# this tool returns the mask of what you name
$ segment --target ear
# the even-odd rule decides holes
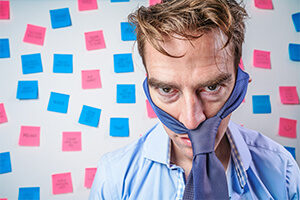
[[[248,83],[251,83],[252,82],[252,78],[250,77],[248,81]]]

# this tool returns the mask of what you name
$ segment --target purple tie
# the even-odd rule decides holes
[[[162,110],[154,104],[150,96],[147,80],[147,77],[143,84],[145,93],[154,111],[162,123],[175,133],[188,133],[190,139],[192,144],[193,152],[193,166],[187,181],[183,198],[185,200],[208,200],[212,199],[221,200],[229,199],[227,182],[224,168],[222,164],[216,156],[214,150],[215,138],[221,121],[240,105],[244,98],[247,90],[249,75],[238,67],[236,80],[234,88],[230,96],[224,105],[215,116],[210,118],[199,124],[197,128],[192,130],[188,129],[180,122]]]

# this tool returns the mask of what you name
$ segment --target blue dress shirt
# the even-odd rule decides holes
[[[184,172],[182,168],[178,166],[170,164],[170,153],[171,149],[170,140],[161,123],[160,123],[134,143],[116,151],[105,154],[99,161],[97,172],[91,190],[89,200],[178,200],[182,199],[183,193],[185,187]],[[227,173],[227,177],[229,194],[231,199],[277,199],[281,200],[286,199],[291,199],[296,200],[300,198],[300,171],[296,162],[289,152],[283,147],[270,139],[255,131],[244,128],[230,121],[226,132],[231,146],[231,161]]]

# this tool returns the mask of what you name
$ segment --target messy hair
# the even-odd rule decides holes
[[[157,50],[161,53],[168,56],[175,57],[177,56],[170,55],[160,44],[164,41],[164,36],[173,37],[179,36],[190,41],[199,38],[204,34],[219,29],[222,34],[226,36],[226,40],[222,48],[224,48],[230,45],[232,53],[230,54],[234,56],[234,64],[237,68],[241,57],[242,51],[242,44],[244,41],[245,28],[244,19],[248,16],[246,11],[242,5],[234,0],[162,0],[161,3],[148,7],[142,6],[133,13],[128,16],[128,19],[131,24],[135,25],[135,30],[137,37],[138,50],[145,66],[144,51],[145,42],[147,41]]]

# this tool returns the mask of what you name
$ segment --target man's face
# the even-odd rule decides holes
[[[148,81],[150,94],[153,101],[157,106],[184,124],[187,129],[196,129],[200,123],[216,114],[228,99],[233,89],[235,82],[235,73],[233,61],[233,57],[228,55],[229,49],[220,50],[222,46],[222,42],[217,38],[221,37],[215,33],[207,33],[198,39],[190,41],[173,38],[167,40],[162,46],[168,53],[174,56],[184,56],[179,58],[175,58],[164,55],[151,46],[147,41],[145,45],[145,53],[144,57],[148,75]],[[176,134],[165,126],[164,127],[172,142],[173,148],[177,149],[182,155],[191,158],[193,157],[192,146],[187,134]],[[215,147],[219,143],[225,132],[230,116],[229,116],[222,121],[218,131],[215,143]]]

